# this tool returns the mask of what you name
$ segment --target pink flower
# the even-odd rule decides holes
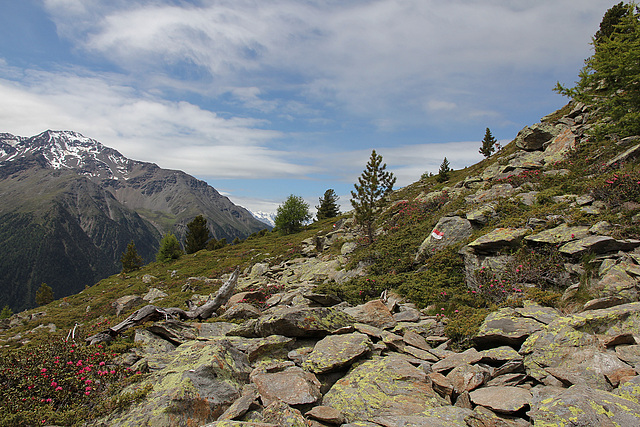
[[[86,391],[84,394],[88,396],[90,395],[90,391]]]
[[[59,386],[55,388],[55,391],[62,391],[63,388],[60,386]]]
[[[51,387],[56,387],[58,385],[57,382],[53,381],[51,383]]]
[[[42,368],[41,371],[41,373],[43,373],[47,372],[47,369],[46,368]]]

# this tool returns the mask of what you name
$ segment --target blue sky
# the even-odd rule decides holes
[[[345,209],[349,207],[349,193],[375,148],[403,186],[415,181],[425,172],[436,172],[445,155],[456,170],[481,160],[478,150],[486,127],[504,144],[514,138],[519,130],[567,103],[551,90],[557,81],[571,85],[592,49],[589,44],[605,11],[619,1],[591,0],[538,0],[531,2],[508,0],[260,0],[0,0],[0,131],[28,137],[48,129],[77,131],[116,149],[128,157],[184,171],[206,181],[236,203],[255,211],[274,211],[290,193],[304,197],[312,208],[328,187],[336,190]]]

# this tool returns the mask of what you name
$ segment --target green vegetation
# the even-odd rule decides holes
[[[187,225],[187,229],[185,239],[185,251],[188,255],[194,253],[206,248],[210,235],[209,229],[207,227],[207,221],[202,215],[198,215],[191,221]]]
[[[291,234],[299,232],[302,228],[303,224],[311,219],[311,215],[309,212],[309,206],[301,197],[291,194],[284,203],[277,208],[276,216],[274,220],[276,229],[285,234]]]
[[[634,2],[625,5],[619,4],[614,6],[605,14],[599,30],[593,40],[594,54],[586,60],[575,87],[569,89],[558,83],[555,90],[560,93],[578,101],[595,106],[599,115],[603,120],[597,127],[595,133],[602,136],[615,132],[620,137],[640,134],[640,13]]]
[[[449,180],[452,169],[450,168],[450,164],[446,157],[445,157],[443,161],[440,166],[438,174],[436,178],[438,182],[443,183]]]
[[[498,148],[499,150],[499,145],[496,139],[492,134],[489,128],[486,128],[485,135],[482,141],[482,144],[478,152],[486,158],[490,157]]]
[[[382,157],[373,150],[365,169],[358,179],[358,183],[354,184],[355,192],[351,190],[351,203],[355,211],[355,219],[364,229],[369,243],[373,242],[373,222],[375,221],[376,211],[380,208],[385,197],[392,192],[396,179],[391,172],[386,171],[386,164],[382,164]]]
[[[53,301],[54,299],[53,291],[51,287],[45,283],[42,283],[38,290],[36,292],[35,297],[35,301],[38,306],[42,306],[47,304]]]
[[[158,252],[155,259],[159,262],[168,262],[177,259],[184,253],[175,235],[170,233],[163,237],[160,243],[160,247]]]
[[[120,260],[122,264],[122,273],[129,273],[140,269],[143,263],[142,257],[138,255],[135,244],[132,240],[128,245],[126,251],[122,255]]]
[[[13,312],[8,305],[5,305],[0,313],[0,319],[6,319],[12,316],[13,314]]]
[[[322,198],[319,199],[320,205],[316,206],[317,212],[316,217],[318,221],[324,220],[325,219],[337,217],[340,213],[339,208],[337,204],[339,198],[333,189],[327,189]]]

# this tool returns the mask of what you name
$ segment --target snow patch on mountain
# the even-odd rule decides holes
[[[276,214],[274,213],[263,212],[261,211],[254,212],[250,211],[254,218],[255,218],[271,227],[275,227],[275,218]]]

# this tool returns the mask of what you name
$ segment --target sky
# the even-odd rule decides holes
[[[374,148],[397,178],[396,188],[417,181],[424,172],[436,173],[445,156],[454,170],[470,166],[483,158],[478,151],[487,127],[504,146],[520,131],[569,101],[551,90],[558,81],[571,87],[591,50],[590,43],[606,10],[620,1],[590,0],[119,0],[0,0],[0,132],[29,137],[47,130],[74,130],[116,149],[129,158],[184,171],[210,184],[237,204],[254,211],[273,212],[292,194],[303,197],[313,211],[327,188],[336,190],[343,210],[350,210],[350,193]]]

